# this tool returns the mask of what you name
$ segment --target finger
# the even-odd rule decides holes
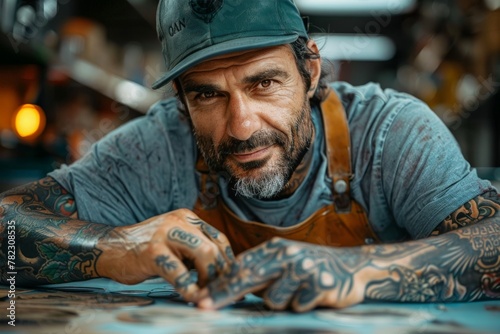
[[[200,226],[204,234],[212,240],[218,247],[223,255],[225,259],[226,265],[223,269],[227,272],[230,268],[230,265],[236,261],[234,253],[227,237],[222,233],[207,223],[200,224]]]
[[[204,287],[210,282],[214,280],[222,271],[226,264],[226,262],[224,258],[220,252],[215,246],[210,246],[205,253],[206,256],[210,251],[214,254],[204,261],[204,257],[197,257],[195,260],[195,266],[199,272],[199,276],[198,283],[199,287]]]
[[[308,284],[303,284],[296,292],[294,297],[290,304],[290,306],[294,311],[299,312],[305,312],[311,310],[317,306],[318,306],[319,301],[323,298],[322,293],[319,293],[313,289],[314,285]]]
[[[186,228],[174,227],[167,232],[168,245],[175,253],[177,257],[185,261],[189,261],[193,263],[195,268],[198,272],[198,285],[202,287],[215,278],[218,274],[222,272],[227,265],[223,254],[216,244],[210,240],[207,236],[194,227],[188,226]]]
[[[266,289],[263,295],[264,303],[270,308],[276,310],[284,310],[288,308],[297,291],[301,283],[299,279],[293,275],[290,271],[286,271],[283,277],[279,278]]]
[[[221,258],[218,258],[217,265],[217,273],[227,272],[231,270],[231,266],[235,261],[235,257],[232,249],[229,242],[228,238],[222,233],[218,230],[207,223],[201,222],[199,226],[204,235],[208,237],[218,248],[220,252]]]
[[[246,294],[251,293],[255,290],[259,290],[265,287],[265,283],[258,285],[252,285],[252,287],[242,287],[241,282],[237,281],[229,282],[225,279],[220,277],[208,284],[208,286],[201,290],[199,294],[199,299],[197,306],[202,309],[213,310],[227,306],[239,300],[243,299]]]
[[[193,225],[199,228],[200,231],[217,246],[223,258],[217,258],[216,265],[215,269],[217,274],[230,272],[234,270],[235,256],[231,246],[228,239],[225,235],[215,228],[209,224],[197,217],[187,217],[188,221]]]
[[[221,250],[224,254],[227,260],[231,262],[235,260],[235,257],[231,247],[228,238],[224,234],[214,227],[200,219],[199,217],[188,217],[188,221],[193,225],[197,226],[208,238],[218,245]]]
[[[200,296],[203,296],[198,304],[199,308],[210,309],[214,309],[226,306],[241,298],[246,294],[255,292],[268,287],[282,274],[282,270],[274,265],[266,265],[262,262],[256,260],[261,256],[262,250],[257,247],[240,255],[237,259],[240,259],[237,270],[226,275],[218,276],[214,281],[209,283],[207,287],[200,292]],[[257,271],[254,268],[258,263],[262,264]]]
[[[173,286],[179,294],[181,294],[184,299],[188,301],[198,301],[198,294],[200,290],[197,284],[197,279],[196,274],[188,270],[181,260],[177,257],[166,247],[158,246],[156,251],[153,255],[153,265],[155,268],[157,273]]]

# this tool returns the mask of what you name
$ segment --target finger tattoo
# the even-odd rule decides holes
[[[195,235],[191,233],[181,230],[183,229],[177,228],[173,228],[175,229],[170,230],[168,234],[168,239],[185,245],[191,248],[196,248],[201,244],[201,240]]]
[[[227,246],[225,249],[225,253],[227,258],[232,261],[235,260],[235,257],[232,249],[231,246]]]
[[[209,280],[211,280],[215,278],[217,274],[217,272],[216,268],[214,264],[209,264],[207,268],[207,275]]]
[[[194,225],[202,225],[200,224],[204,223],[201,219],[197,218],[187,217],[188,222]]]
[[[187,218],[190,223],[194,225],[199,225],[204,234],[208,236],[213,239],[217,239],[220,234],[220,232],[215,228],[208,224],[202,220],[188,217],[189,218]]]
[[[201,228],[204,233],[212,239],[217,239],[219,236],[220,232],[216,229],[210,225],[206,223],[202,223],[204,224],[201,224]]]
[[[171,270],[175,270],[177,268],[177,264],[176,261],[170,260],[170,256],[161,255],[156,257],[155,261],[158,266],[162,268],[164,272],[167,272]]]
[[[178,277],[175,281],[174,288],[179,291],[182,290],[187,290],[188,286],[192,284],[197,282],[197,273],[192,271],[188,272],[186,272]]]

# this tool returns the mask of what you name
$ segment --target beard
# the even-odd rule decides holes
[[[220,143],[216,148],[210,136],[201,135],[193,128],[197,144],[207,164],[211,170],[220,173],[226,173],[230,176],[229,183],[237,194],[246,197],[264,199],[269,199],[278,195],[285,187],[310,147],[312,139],[313,129],[309,103],[306,97],[300,110],[291,111],[298,116],[292,120],[290,128],[290,139],[285,133],[275,130],[260,130],[254,133],[249,139],[242,141],[231,137]],[[275,144],[279,149],[279,157],[270,163],[271,157],[244,163],[236,162],[228,157],[233,154],[247,152],[260,147],[267,147]]]

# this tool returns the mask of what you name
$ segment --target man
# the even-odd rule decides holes
[[[368,300],[434,302],[473,301],[499,297],[500,278],[500,199],[489,181],[480,180],[463,158],[451,134],[423,103],[405,94],[382,90],[374,83],[357,88],[345,83],[324,84],[317,44],[308,38],[298,11],[291,0],[231,1],[163,0],[158,6],[158,30],[168,71],[153,87],[158,88],[172,81],[179,98],[158,102],[146,116],[130,123],[101,140],[90,153],[71,166],[63,166],[40,181],[3,193],[0,214],[5,245],[8,223],[16,222],[17,282],[25,285],[107,277],[123,283],[136,283],[157,275],[173,284],[186,300],[195,302],[202,308],[219,308],[249,293],[260,293],[270,308],[306,311],[318,306],[344,307]]]

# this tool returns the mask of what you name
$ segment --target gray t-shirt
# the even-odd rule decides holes
[[[355,87],[343,82],[330,84],[337,93],[345,108],[350,128],[352,163],[355,176],[351,184],[351,194],[367,211],[370,223],[382,241],[389,242],[426,237],[447,216],[469,200],[491,189],[490,181],[479,179],[476,173],[464,159],[454,138],[437,116],[423,103],[410,95],[382,89],[373,83]],[[117,226],[132,224],[178,208],[192,208],[199,192],[198,175],[194,168],[197,152],[188,120],[178,110],[175,98],[156,103],[146,115],[134,120],[117,129],[95,144],[89,153],[70,166],[65,166],[48,174],[74,195],[80,219]],[[244,219],[260,221],[278,226],[291,226],[305,219],[321,207],[332,203],[331,181],[326,174],[325,144],[320,111],[313,107],[313,119],[316,129],[316,136],[313,148],[314,162],[306,179],[292,197],[276,201],[264,201],[253,199],[233,198],[226,189],[225,179],[219,179],[223,198],[234,212]]]

